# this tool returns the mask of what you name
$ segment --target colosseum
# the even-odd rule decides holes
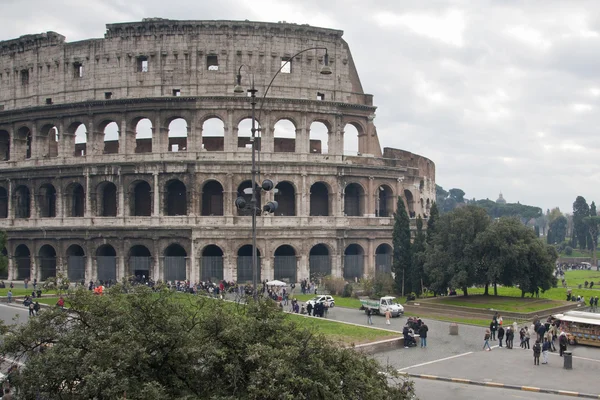
[[[178,21],[157,19],[107,25],[105,37],[69,43],[57,32],[28,35],[0,42],[0,230],[6,230],[9,280],[45,279],[61,272],[73,280],[107,280],[140,274],[158,280],[190,280],[227,279],[241,282],[252,280],[251,221],[248,211],[235,208],[235,199],[251,187],[251,100],[246,93],[234,93],[238,71],[247,87],[253,78],[258,92],[256,109],[259,180],[272,179],[276,190],[259,192],[259,203],[275,200],[280,204],[275,213],[257,216],[258,279],[277,279],[294,282],[307,277],[331,274],[352,279],[391,268],[393,216],[398,195],[403,197],[413,220],[418,214],[426,217],[435,195],[435,165],[429,159],[400,149],[381,148],[374,122],[373,95],[365,94],[343,31],[295,24],[240,21]],[[322,75],[326,52],[332,74]],[[269,92],[263,94],[274,76]]]

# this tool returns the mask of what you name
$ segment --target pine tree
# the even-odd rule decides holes
[[[416,229],[417,227],[415,238],[412,244],[412,249],[411,249],[413,258],[412,263],[412,270],[410,286],[412,291],[418,294],[422,293],[422,286],[425,284],[424,279],[424,265],[425,259],[426,239],[425,234],[423,231],[423,220],[419,214],[416,220]]]
[[[589,231],[587,226],[584,222],[584,218],[590,216],[590,212],[589,207],[584,197],[578,195],[573,205],[573,219],[574,247],[578,244],[581,250],[587,250],[587,239],[589,235]]]
[[[395,276],[397,290],[404,296],[408,286],[407,283],[410,278],[412,261],[411,245],[410,220],[404,202],[398,195],[397,210],[394,216],[393,243],[393,268]]]
[[[439,212],[436,201],[434,202],[430,210],[430,215],[427,224],[426,239],[426,243],[430,245],[432,242],[433,237],[436,232],[436,225],[439,218]]]

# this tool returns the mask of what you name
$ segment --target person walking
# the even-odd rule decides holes
[[[505,333],[506,339],[506,348],[508,349],[512,349],[513,347],[514,332],[510,326],[506,328],[506,335]]]
[[[503,340],[505,335],[505,331],[503,327],[500,325],[499,325],[497,337],[498,337],[499,345],[499,347],[504,347],[502,346],[502,342]]]
[[[427,337],[428,327],[423,321],[421,325],[419,328],[419,333],[421,345],[421,348],[427,347]]]
[[[372,318],[372,311],[369,307],[366,312],[367,316],[367,322],[369,325],[373,325]]]
[[[490,351],[491,351],[491,348],[489,343],[490,337],[490,330],[488,329],[487,328],[484,337],[484,341],[483,350]],[[486,348],[487,346],[487,350]]]
[[[495,341],[496,339],[496,332],[498,327],[498,323],[496,318],[495,315],[490,324],[491,340]]]
[[[524,331],[524,336],[525,334],[524,340],[524,344],[526,349],[530,349],[530,334],[529,330],[527,326],[525,326]]]
[[[568,349],[567,348],[568,339],[565,332],[561,332],[559,336],[559,354],[562,358],[564,352]]]
[[[391,324],[390,320],[391,316],[391,312],[389,308],[387,308],[385,314],[386,321],[386,325],[390,325]]]
[[[541,347],[539,341],[536,340],[536,342],[533,347],[534,365],[539,365],[539,360],[541,351]]]
[[[543,360],[542,364],[548,364],[548,355],[550,347],[550,344],[547,339],[544,339],[544,343],[542,347],[542,350]]]
[[[12,299],[13,295],[11,290],[9,290],[7,294],[8,303],[12,303]]]

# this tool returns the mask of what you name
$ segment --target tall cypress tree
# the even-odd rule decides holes
[[[395,278],[397,290],[404,296],[407,290],[407,284],[411,276],[411,268],[412,262],[411,245],[410,220],[404,202],[398,195],[397,210],[394,216],[395,223],[393,233],[393,270],[395,274]]]
[[[587,226],[584,222],[584,218],[589,217],[590,215],[590,210],[585,198],[581,196],[578,196],[573,204],[573,231],[575,239],[573,244],[577,245],[578,243],[580,249],[583,250],[587,249],[587,240],[589,236],[589,231]]]
[[[433,237],[436,232],[436,225],[439,218],[439,212],[436,201],[431,206],[429,218],[427,222],[427,226],[426,239],[427,244],[431,244]]]
[[[426,247],[426,237],[423,228],[423,220],[419,214],[416,220],[416,234],[411,248],[412,256],[412,269],[410,287],[412,291],[418,294],[422,293],[422,286],[425,284],[424,279],[425,247]]]

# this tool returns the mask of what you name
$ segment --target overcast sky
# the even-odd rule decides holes
[[[507,0],[420,1],[386,0],[368,2],[363,0],[222,0],[215,2],[203,0],[147,0],[140,2],[125,0],[0,0],[0,40],[15,38],[24,34],[55,30],[71,41],[103,36],[106,23],[134,21],[147,17],[179,19],[223,19],[294,22],[344,30],[365,91],[374,95],[378,107],[376,123],[382,146],[402,148],[426,156],[435,162],[437,170],[436,182],[446,189],[457,187],[465,190],[467,198],[497,198],[500,191],[508,201],[539,206],[545,209],[559,206],[563,212],[570,212],[576,195],[583,195],[589,202],[600,199],[600,171],[598,167],[600,140],[600,1],[556,0],[521,1]]]

